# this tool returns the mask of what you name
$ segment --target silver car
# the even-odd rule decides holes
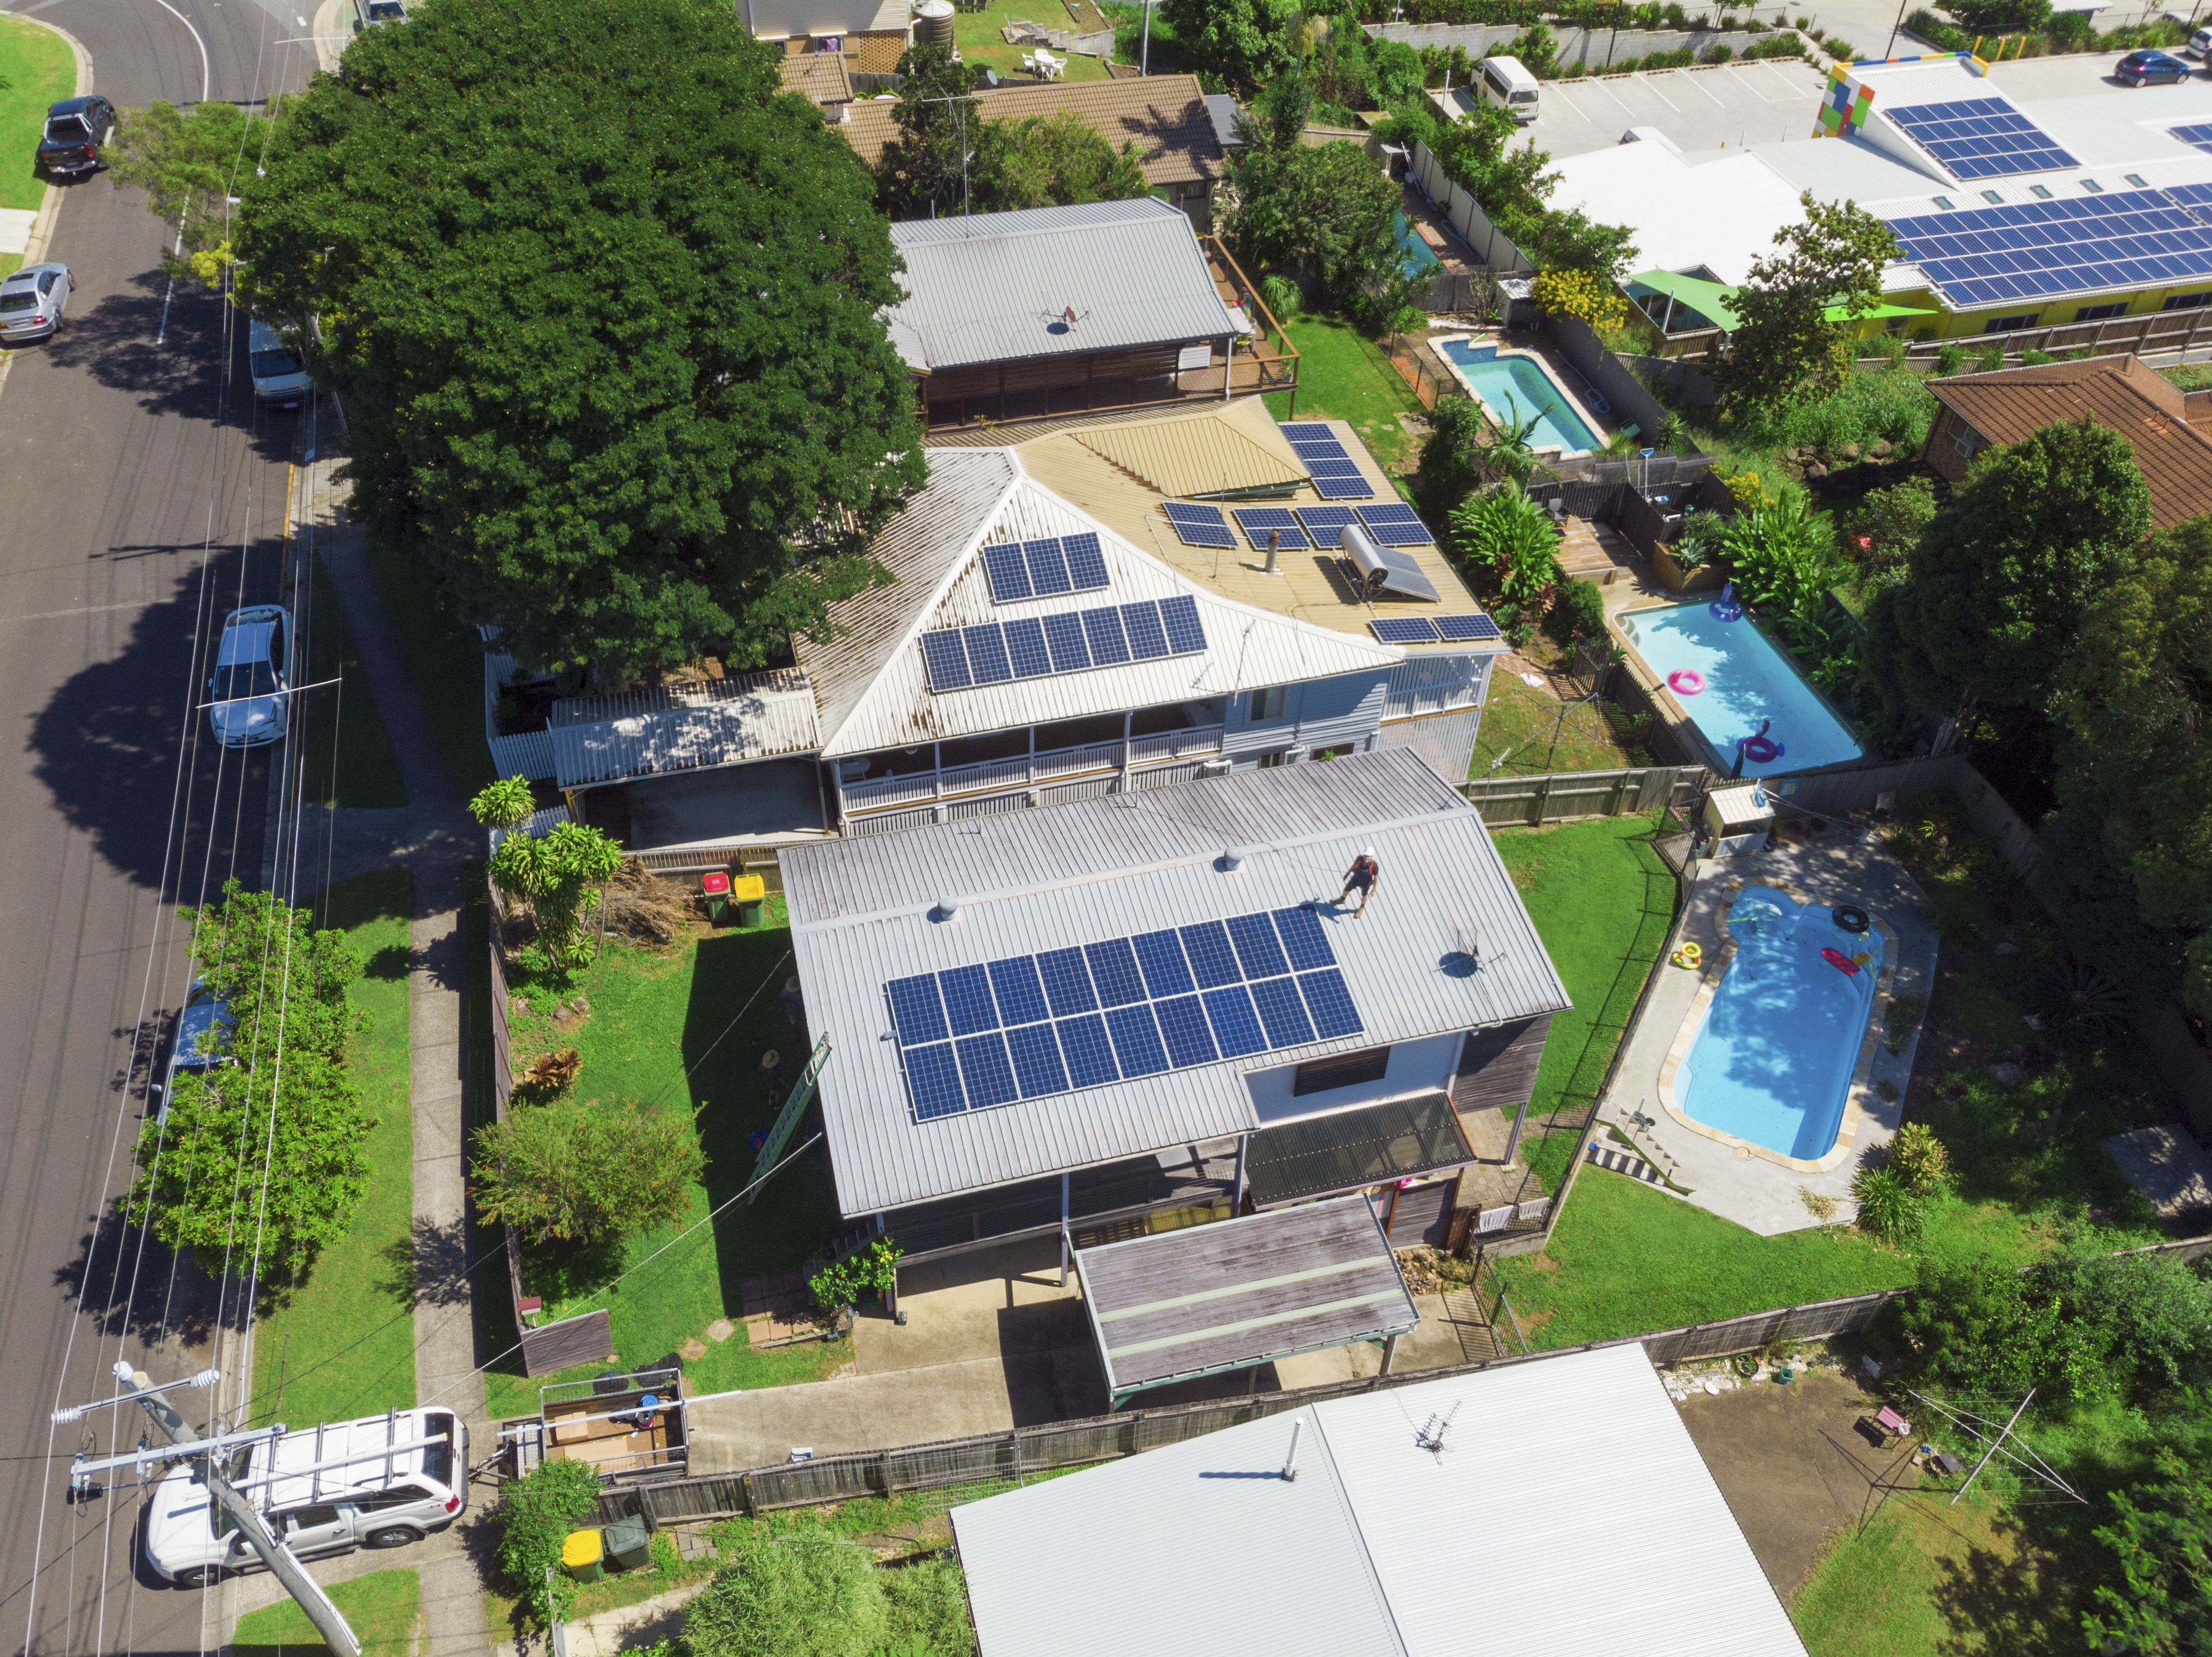
[[[309,389],[309,379],[296,356],[276,330],[258,318],[249,319],[249,368],[256,398],[288,408],[296,407]]]
[[[266,605],[240,609],[227,618],[217,648],[215,670],[208,683],[210,721],[216,741],[225,747],[246,748],[276,743],[285,736],[288,719],[287,643],[289,616],[280,606]]]
[[[204,1074],[217,1065],[232,1061],[223,1051],[234,1029],[234,1020],[225,1001],[203,980],[195,980],[179,1017],[162,1080],[154,1086],[158,1120],[165,1123],[173,1103],[176,1084],[181,1077]]]
[[[58,329],[75,283],[69,268],[60,264],[41,264],[21,268],[0,282],[0,343],[11,343],[52,337]]]

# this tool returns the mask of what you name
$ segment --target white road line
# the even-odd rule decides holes
[[[1672,72],[1688,80],[1702,94],[1706,96],[1718,106],[1725,106],[1719,99],[1695,81],[1694,72],[1685,70]]]
[[[204,39],[189,18],[167,0],[157,0],[157,3],[184,24],[196,42],[203,64],[203,88],[201,102],[208,101],[211,95],[211,73],[208,51]]]
[[[142,600],[21,615],[0,616],[0,624],[12,622],[63,618],[74,616],[144,609],[163,601],[156,599]]]

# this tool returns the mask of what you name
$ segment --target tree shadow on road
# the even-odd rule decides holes
[[[81,1238],[77,1256],[54,1272],[53,1280],[102,1337],[133,1336],[148,1343],[177,1342],[188,1348],[201,1348],[214,1335],[218,1300],[215,1287],[189,1253],[181,1255],[147,1232],[125,1223],[118,1203],[102,1213]]]
[[[67,313],[60,329],[42,349],[57,366],[82,370],[99,385],[134,395],[145,412],[211,422],[224,415],[252,429],[255,416],[246,361],[245,312],[226,313],[226,302],[195,282],[179,282],[172,294],[168,279],[157,270],[130,277],[125,288]],[[259,421],[257,441],[281,441],[289,453],[291,435],[289,416],[273,416]]]

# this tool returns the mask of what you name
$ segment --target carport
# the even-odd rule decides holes
[[[1360,1194],[1075,1251],[1073,1256],[1114,1408],[1138,1392],[1364,1340],[1384,1341],[1383,1370],[1389,1369],[1398,1337],[1415,1327],[1419,1318],[1369,1199]]]

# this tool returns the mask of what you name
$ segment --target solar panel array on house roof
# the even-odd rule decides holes
[[[999,604],[1103,588],[1109,584],[1099,536],[1087,531],[1066,537],[989,543],[981,549],[993,600]]]
[[[1364,1028],[1322,924],[1310,906],[1249,914],[895,980],[884,987],[901,1048],[915,1120],[923,1120],[1358,1033]]]
[[[941,692],[1202,652],[1206,643],[1194,598],[1186,595],[925,633],[921,639],[930,690]]]
[[[2180,203],[2191,186],[2166,191],[2142,191],[1993,207],[1889,221],[1905,258],[1911,262],[1956,305],[1968,306],[2185,280],[2212,275],[2212,224]]]
[[[1184,545],[1234,549],[1237,543],[1220,507],[1197,503],[1169,501],[1163,503],[1163,511]]]
[[[1895,125],[1959,179],[1973,179],[2057,170],[2078,165],[2075,159],[2002,98],[1982,98],[1927,105],[1889,107],[1886,112]]]
[[[1371,499],[1375,490],[1340,440],[1324,422],[1286,422],[1279,428],[1312,476],[1316,489],[1327,499]]]
[[[1381,616],[1370,621],[1370,628],[1383,642],[1397,644],[1474,641],[1502,638],[1502,631],[1490,616],[1480,613],[1430,618],[1425,616]]]
[[[1338,544],[1340,531],[1344,526],[1359,522],[1358,511],[1352,507],[1336,506],[1294,507],[1299,520],[1317,546],[1334,546]]]
[[[1281,548],[1304,549],[1311,544],[1293,509],[1283,507],[1249,507],[1234,509],[1232,513],[1238,525],[1255,549],[1264,549],[1271,530],[1278,533]]]
[[[1436,539],[1412,507],[1398,503],[1356,508],[1359,519],[1378,544],[1387,547],[1432,544]]]

